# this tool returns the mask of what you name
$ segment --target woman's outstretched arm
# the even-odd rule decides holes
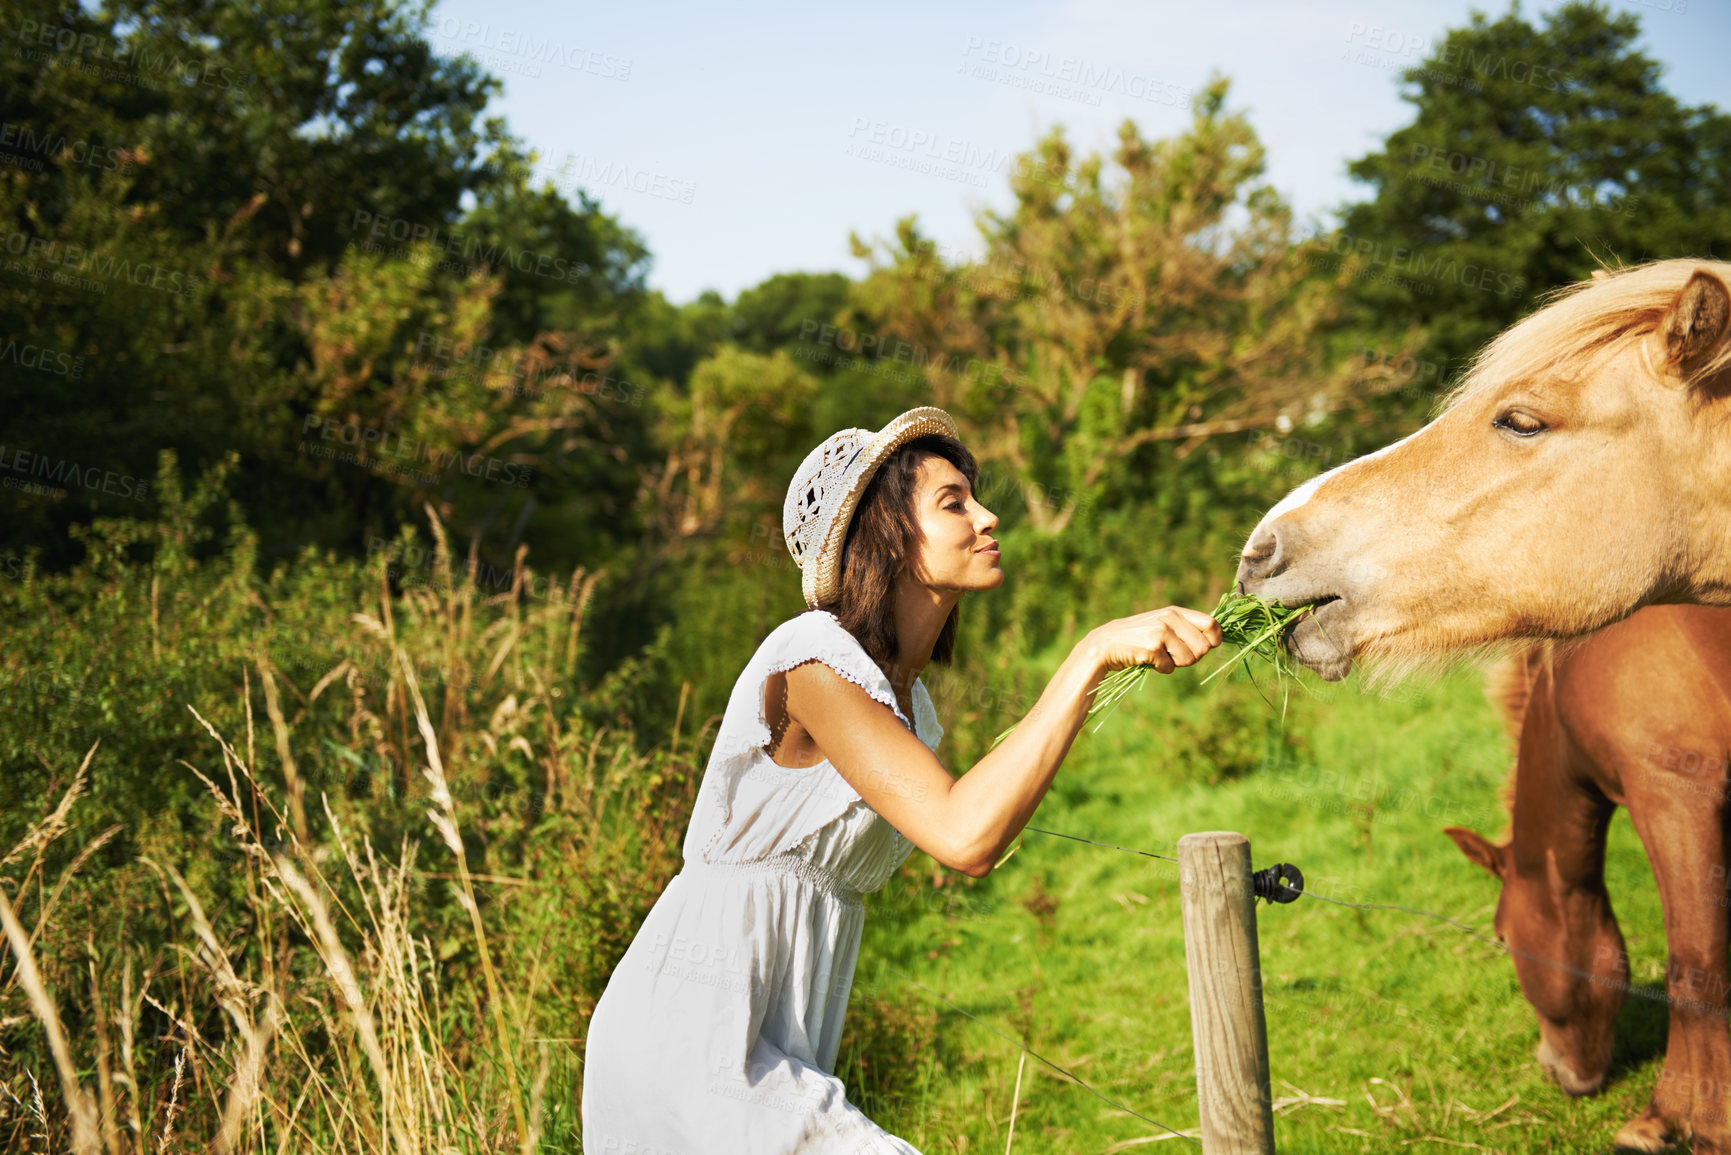
[[[836,770],[875,811],[918,847],[944,865],[975,877],[985,876],[1033,815],[1086,717],[1092,691],[1107,671],[1147,663],[1163,674],[1194,663],[1222,641],[1219,625],[1209,615],[1177,605],[1108,623],[1093,630],[1074,647],[1031,710],[1008,737],[959,778],[952,778],[926,746],[885,706],[820,662],[788,670],[786,710],[809,734]]]

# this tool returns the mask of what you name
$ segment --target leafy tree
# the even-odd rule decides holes
[[[595,556],[630,538],[638,472],[626,457],[649,451],[644,388],[610,369],[643,291],[643,244],[581,193],[571,205],[552,187],[532,188],[526,155],[498,121],[480,115],[498,85],[466,57],[441,58],[425,38],[426,6],[399,0],[330,0],[286,6],[159,0],[121,0],[93,9],[26,0],[1,25],[0,85],[15,163],[0,170],[0,356],[27,359],[23,372],[2,372],[9,449],[48,471],[42,490],[0,492],[10,544],[41,546],[56,567],[77,558],[66,527],[99,516],[137,516],[160,450],[173,448],[195,470],[238,452],[232,492],[260,529],[265,556],[287,557],[308,541],[354,549],[433,503],[465,534],[493,526],[508,550],[535,515],[550,522],[545,540]],[[407,460],[365,450],[344,464],[304,453],[307,432],[372,430],[367,447],[415,445]],[[482,476],[428,461],[481,457]],[[534,479],[527,489],[497,481],[504,470]]]
[[[1402,329],[1415,322],[1430,331],[1429,357],[1445,371],[1426,375],[1434,383],[1556,285],[1584,278],[1602,262],[1615,265],[1683,255],[1723,256],[1731,237],[1731,119],[1711,105],[1687,108],[1661,87],[1662,67],[1635,47],[1639,20],[1597,4],[1567,3],[1533,24],[1515,8],[1494,21],[1477,12],[1464,28],[1449,31],[1402,79],[1415,119],[1391,135],[1383,148],[1351,163],[1351,175],[1372,187],[1371,198],[1347,208],[1321,262],[1332,268],[1355,262],[1351,293],[1358,318],[1368,329]]]
[[[837,323],[849,304],[852,281],[841,273],[795,273],[774,275],[758,285],[741,292],[732,307],[733,323],[729,336],[742,348],[765,354],[776,349],[802,347],[807,356],[794,352],[795,357],[819,365],[822,361],[809,355],[812,349],[823,347],[818,338],[823,326]]]
[[[686,538],[717,529],[727,516],[746,520],[754,510],[780,509],[785,477],[806,449],[807,417],[818,383],[798,366],[784,349],[765,356],[728,345],[720,348],[693,371],[688,393],[662,393],[659,402],[665,459],[652,483],[656,507],[668,538]]]
[[[1225,110],[1228,82],[1216,78],[1198,98],[1191,128],[1170,140],[1148,141],[1127,120],[1111,160],[1119,179],[1109,181],[1104,157],[1075,155],[1060,129],[1019,160],[1011,181],[1016,205],[1006,214],[984,213],[977,222],[986,250],[979,263],[949,264],[910,218],[901,222],[894,242],[881,245],[858,300],[901,344],[879,346],[879,358],[903,358],[922,369],[936,401],[965,421],[977,453],[1014,476],[1028,523],[1045,532],[1059,533],[1106,490],[1132,488],[1136,453],[1157,442],[1176,440],[1183,455],[1211,436],[1297,419],[1341,404],[1346,376],[1322,363],[1313,336],[1331,321],[1333,289],[1298,257],[1288,207],[1260,180],[1264,151],[1245,117]],[[855,238],[858,256],[874,254]]]

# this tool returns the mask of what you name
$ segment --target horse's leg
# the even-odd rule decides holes
[[[1644,767],[1639,772],[1624,775],[1629,813],[1646,849],[1662,901],[1668,948],[1666,990],[1669,1007],[1669,1032],[1664,1067],[1645,1113],[1619,1130],[1617,1145],[1641,1151],[1663,1150],[1669,1142],[1693,1135],[1695,1155],[1731,1155],[1731,1032],[1727,1019],[1727,992],[1731,985],[1731,967],[1728,963],[1728,912],[1724,902],[1727,859],[1723,781],[1690,781],[1682,776]]]

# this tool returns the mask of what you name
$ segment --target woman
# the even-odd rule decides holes
[[[1026,718],[967,773],[953,780],[933,754],[943,732],[919,675],[928,661],[949,662],[961,595],[1003,582],[994,515],[975,498],[976,466],[947,412],[918,407],[876,431],[844,429],[811,452],[797,472],[784,505],[784,529],[810,609],[768,635],[734,686],[684,841],[684,866],[659,899],[612,976],[590,1022],[584,1078],[584,1151],[662,1155],[919,1154],[849,1105],[833,1070],[863,925],[862,895],[882,886],[916,846],[945,866],[983,877],[1031,818],[1085,718],[1091,691],[1112,668],[1148,663],[1164,674],[1197,661],[1222,640],[1218,624],[1206,614],[1176,606],[1107,623],[1076,644]]]

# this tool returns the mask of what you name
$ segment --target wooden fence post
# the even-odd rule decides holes
[[[1185,938],[1203,1149],[1205,1155],[1274,1155],[1273,1118],[1250,848],[1248,838],[1233,831],[1188,834],[1178,841],[1182,915]]]

